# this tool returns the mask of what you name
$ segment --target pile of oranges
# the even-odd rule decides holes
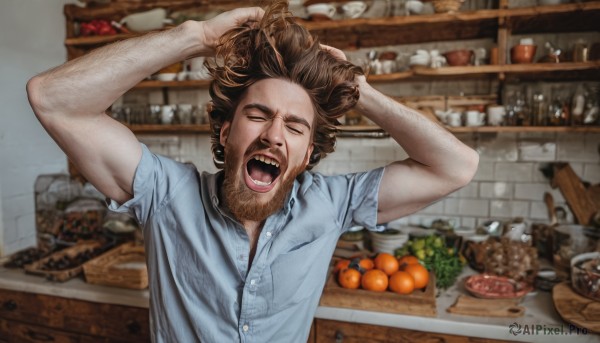
[[[427,286],[429,279],[429,273],[425,267],[421,265],[416,257],[411,255],[404,256],[399,259],[388,253],[380,253],[373,259],[369,258],[355,259],[353,260],[343,259],[337,262],[334,271],[337,275],[337,279],[340,286],[350,289],[356,289],[361,288],[367,290],[381,292],[388,290],[400,294],[410,294],[416,289],[421,289]]]

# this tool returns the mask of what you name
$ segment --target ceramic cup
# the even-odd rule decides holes
[[[506,111],[504,106],[498,105],[491,105],[493,106],[488,106],[487,110],[487,114],[488,124],[494,126],[499,126],[503,124]]]
[[[343,13],[344,11],[344,16],[348,18],[359,18],[365,11],[367,7],[366,3],[362,1],[352,1],[345,3],[342,7]]]
[[[482,126],[484,123],[485,117],[485,113],[474,110],[470,110],[466,112],[466,125],[469,126]]]
[[[324,3],[320,3],[316,4],[310,5],[306,8],[308,14],[311,16],[316,15],[320,15],[325,16],[329,18],[333,18],[336,13],[336,9],[337,8],[332,5]]]
[[[161,123],[164,124],[171,124],[173,121],[174,116],[175,112],[175,106],[171,105],[163,105],[161,108]]]
[[[462,117],[460,112],[451,112],[446,115],[446,124],[452,127],[457,127],[462,126]]]

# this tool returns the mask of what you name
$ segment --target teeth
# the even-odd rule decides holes
[[[251,178],[251,179],[256,185],[263,186],[267,186],[271,184],[273,182],[264,182],[257,180],[255,180]]]
[[[255,160],[258,160],[267,164],[269,164],[273,165],[278,168],[279,168],[279,162],[278,164],[275,160],[268,157],[261,155],[259,155],[254,157]]]

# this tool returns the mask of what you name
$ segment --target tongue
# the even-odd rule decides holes
[[[265,183],[270,183],[273,181],[273,177],[266,167],[267,166],[263,163],[255,160],[251,160],[248,164],[248,172],[250,176],[253,180],[258,181]]]

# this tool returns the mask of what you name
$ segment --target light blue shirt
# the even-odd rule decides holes
[[[143,229],[150,285],[150,323],[153,342],[306,342],[310,328],[326,279],[329,264],[339,235],[356,224],[375,230],[377,214],[377,195],[384,168],[362,173],[334,176],[305,172],[298,177],[282,209],[267,219],[259,236],[253,263],[248,267],[250,244],[244,227],[230,216],[219,202],[218,187],[222,174],[198,173],[195,168],[152,153],[142,144],[143,155],[134,176],[134,198],[119,206],[113,201],[109,206],[111,210],[131,213],[136,217]]]

